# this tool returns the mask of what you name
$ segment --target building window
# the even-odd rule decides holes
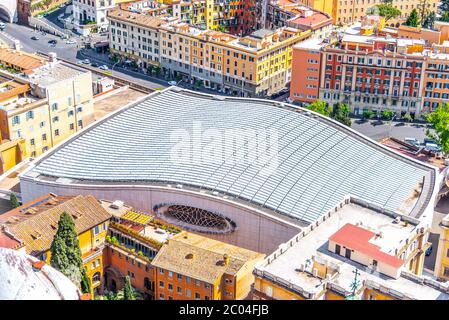
[[[58,122],[59,121],[59,117],[57,116],[53,117],[53,121],[52,119],[53,122]]]
[[[200,286],[201,285],[201,281],[199,280],[195,280],[195,282],[196,286]]]
[[[186,297],[191,297],[191,290],[190,289],[186,289]]]
[[[182,294],[182,288],[181,287],[177,287],[177,292],[178,294]]]
[[[30,143],[31,145],[35,145],[35,140],[33,137],[31,140],[30,138]]]
[[[18,124],[20,124],[20,117],[17,115],[12,118],[12,123],[13,125]]]
[[[196,300],[200,300],[200,293],[196,292],[195,294],[195,298]]]
[[[173,288],[172,284],[169,283],[168,286],[168,290],[171,291],[173,290]]]
[[[164,288],[164,283],[165,282],[161,281],[160,280],[159,285],[160,288]]]
[[[160,274],[164,274],[164,269],[160,268],[159,267],[159,272]]]
[[[100,227],[99,226],[95,226],[94,231],[94,235],[95,237],[98,233],[99,235],[100,229]]]
[[[82,120],[79,120],[78,123],[78,127],[81,127],[82,129],[83,124]]]
[[[59,136],[60,132],[59,134],[59,129],[55,129],[55,136]]]
[[[32,111],[28,111],[26,114],[26,120],[33,119],[34,119],[34,112]]]
[[[74,130],[74,123],[71,123],[69,126],[70,131],[71,130]]]
[[[51,108],[53,112],[54,111],[57,111],[58,109],[58,104],[57,103],[53,103]]]
[[[172,271],[168,271],[168,277],[172,278],[173,274]]]
[[[181,274],[177,274],[177,278],[178,280],[182,280],[182,275]]]
[[[159,299],[162,300],[164,300],[164,294],[160,293],[159,295]]]
[[[97,272],[93,275],[92,280],[93,283],[97,282],[100,282],[100,279],[101,277],[99,272]]]

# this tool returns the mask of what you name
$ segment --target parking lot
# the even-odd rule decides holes
[[[402,140],[408,137],[412,138],[416,138],[422,142],[426,136],[426,124],[412,124],[400,122],[392,122],[390,125],[390,121],[384,121],[383,124],[376,125],[374,121],[364,122],[360,123],[354,118],[352,124],[351,128],[369,137],[374,140],[378,141],[384,138],[390,137],[394,137]]]

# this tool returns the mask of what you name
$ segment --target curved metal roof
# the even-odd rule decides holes
[[[250,99],[235,99],[198,94],[185,90],[170,89],[157,93],[111,116],[68,141],[40,160],[32,171],[42,175],[92,181],[96,183],[112,183],[116,181],[154,183],[175,183],[214,190],[261,205],[284,215],[310,223],[336,205],[346,195],[350,194],[390,210],[397,209],[432,169],[388,150],[363,136],[335,122],[306,111],[289,107],[279,107],[273,101]],[[276,154],[268,153],[272,160],[277,159],[277,167],[269,175],[263,163],[251,160],[246,156],[238,158],[239,153],[254,149],[259,145],[250,139],[238,147],[235,153],[228,153],[224,149],[222,158],[202,152],[203,158],[194,158],[202,150],[212,142],[205,138],[199,143],[195,143],[195,126],[216,136],[222,134],[223,142],[229,129],[264,130],[269,133],[277,132],[277,139],[272,141],[267,138],[268,143],[276,142]],[[180,130],[186,130],[190,135],[193,151],[192,160],[181,163],[173,161],[173,151],[180,138]]]

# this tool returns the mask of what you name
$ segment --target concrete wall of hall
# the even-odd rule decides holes
[[[151,211],[154,205],[162,203],[174,203],[186,205],[221,213],[234,221],[239,229],[232,233],[218,235],[210,234],[206,235],[211,238],[262,253],[271,253],[281,244],[289,240],[300,231],[300,227],[296,226],[259,212],[249,207],[235,203],[231,203],[224,199],[178,189],[138,185],[133,186],[125,185],[104,186],[96,185],[68,185],[47,181],[34,181],[21,177],[21,187],[22,199],[26,202],[44,194],[51,192],[61,195],[91,194],[98,199],[121,200],[137,209],[145,211]]]

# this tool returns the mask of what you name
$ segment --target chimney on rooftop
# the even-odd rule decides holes
[[[51,68],[52,67],[56,64],[57,60],[57,54],[54,52],[49,52],[48,57],[49,55],[49,60]]]
[[[229,256],[226,254],[223,255],[224,264],[227,266],[229,263]]]

